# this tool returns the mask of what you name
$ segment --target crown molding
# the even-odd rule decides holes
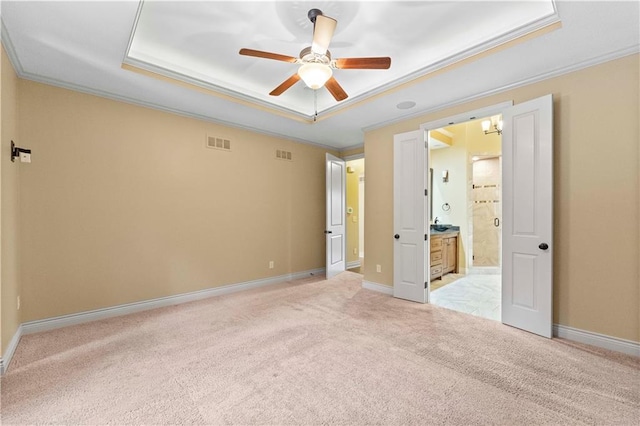
[[[493,89],[462,98],[433,107],[421,110],[405,115],[362,128],[362,132],[368,132],[419,117],[471,102],[494,95],[533,84],[563,75],[622,58],[631,55],[640,53],[640,43],[623,49],[593,58],[532,77]]]

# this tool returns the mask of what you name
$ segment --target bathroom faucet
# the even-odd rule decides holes
[[[434,224],[437,225],[439,221],[439,218],[437,217],[435,217]]]

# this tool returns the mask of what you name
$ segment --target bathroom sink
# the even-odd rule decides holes
[[[437,231],[440,232],[445,231],[451,228],[451,225],[444,225],[438,224],[436,225],[431,225],[431,230]]]

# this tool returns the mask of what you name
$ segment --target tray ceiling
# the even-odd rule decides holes
[[[206,88],[236,98],[310,119],[316,110],[321,114],[396,85],[521,36],[558,20],[552,1],[516,2],[341,2],[334,1],[268,2],[175,2],[144,0],[140,5],[124,63]],[[329,49],[333,58],[352,57],[390,56],[393,64],[389,70],[334,70],[334,76],[349,95],[348,100],[337,103],[323,87],[316,94],[301,81],[279,97],[269,96],[269,92],[294,73],[300,65],[265,59],[241,56],[237,52],[244,47],[297,57],[300,51],[311,44],[313,25],[306,16],[310,8],[318,8],[339,22]]]

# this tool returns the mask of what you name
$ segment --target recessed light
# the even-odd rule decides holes
[[[403,110],[413,108],[416,104],[416,102],[410,101],[406,101],[402,102],[401,101],[398,105],[397,103],[397,108]]]

